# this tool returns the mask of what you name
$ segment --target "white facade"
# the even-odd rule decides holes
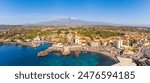
[[[75,44],[81,44],[81,39],[80,41],[81,37],[79,36],[75,36]]]
[[[123,40],[118,40],[117,43],[117,48],[121,48],[123,44]]]

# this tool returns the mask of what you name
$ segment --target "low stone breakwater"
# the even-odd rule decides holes
[[[47,53],[59,53],[59,54],[67,56],[68,55],[73,51],[79,51],[83,49],[83,47],[81,46],[65,46],[63,47],[50,47],[47,49],[38,53],[39,58],[40,57],[43,57],[47,55],[49,54]]]

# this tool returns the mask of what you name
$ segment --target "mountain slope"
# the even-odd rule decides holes
[[[76,18],[70,17],[67,18],[65,18],[57,20],[46,22],[41,22],[36,24],[39,25],[112,25],[114,24],[102,22],[94,22],[81,20]]]

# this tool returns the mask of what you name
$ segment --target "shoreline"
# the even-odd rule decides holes
[[[116,57],[116,55],[113,55],[106,51],[102,51],[92,50],[88,50],[82,49],[84,50],[80,50],[82,51],[95,53],[103,55],[114,59],[117,60]]]
[[[104,51],[92,50],[88,50],[82,47],[83,48],[78,49],[72,48],[74,49],[67,47],[59,48],[57,47],[49,47],[49,48],[43,51],[41,51],[38,53],[38,57],[44,57],[48,55],[50,53],[58,53],[63,56],[67,56],[73,52],[75,52],[75,54],[78,58],[80,52],[87,52],[96,53],[100,55],[108,57],[116,61],[117,62],[119,62],[116,56],[116,55],[111,54],[108,52]],[[67,48],[67,51],[66,49]]]
[[[61,50],[59,50],[60,48],[59,49],[55,48],[56,50],[53,49],[53,47],[49,47],[51,48],[46,49],[46,52],[45,50],[38,53],[39,58],[40,57],[44,57],[48,55],[48,53],[58,53],[62,55],[67,56],[72,52],[76,52],[75,53],[77,52],[77,56],[78,58],[78,53],[83,52],[88,52],[100,54],[102,56],[108,57],[115,61],[116,63],[113,65],[111,66],[137,66],[137,64],[133,61],[134,60],[130,58],[126,58],[119,56],[118,56],[112,53],[110,53],[106,51],[93,50],[89,49],[82,48],[80,49],[69,49],[69,52],[66,52],[66,55],[63,54],[64,49],[63,51],[64,48],[61,48]]]
[[[77,49],[72,49],[68,48],[70,49],[67,48],[67,52],[66,50],[65,53],[63,48],[60,48],[56,47],[58,48],[54,47],[56,48],[52,47],[48,47],[50,48],[43,50],[45,51],[40,51],[38,54],[39,58],[40,57],[44,57],[48,55],[48,53],[57,53],[63,56],[67,56],[73,52],[75,53],[76,57],[78,57],[80,52],[87,52],[96,53],[102,56],[108,57],[115,61],[116,63],[111,66],[124,66],[124,64],[128,66],[138,66],[136,64],[132,59],[128,58],[119,57],[110,53],[106,51],[102,51],[87,49],[83,48]],[[24,45],[23,45],[15,43],[1,43],[1,45],[7,44],[10,45],[17,45],[26,46]],[[41,53],[45,54],[42,56],[39,55]]]
[[[33,41],[29,42],[20,42],[13,41],[9,42],[0,42],[0,45],[16,45],[25,46],[29,47],[36,48],[40,46],[40,44],[44,43],[53,44],[51,42],[43,41],[37,42],[35,43],[34,41],[32,42]]]

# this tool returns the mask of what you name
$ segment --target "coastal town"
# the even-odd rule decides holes
[[[115,60],[119,62],[113,66],[143,66],[150,65],[150,29],[148,28],[133,27],[123,26],[73,26],[18,26],[14,28],[0,29],[0,43],[3,44],[14,44],[18,45],[29,46],[34,48],[38,47],[42,43],[48,43],[52,45],[47,49],[40,52],[39,52],[37,56],[42,57],[47,56],[49,52],[50,53],[52,52],[59,53],[65,56],[70,56],[68,55],[72,52],[76,52],[77,57],[78,53],[82,51],[87,51],[99,53],[115,59]]]

